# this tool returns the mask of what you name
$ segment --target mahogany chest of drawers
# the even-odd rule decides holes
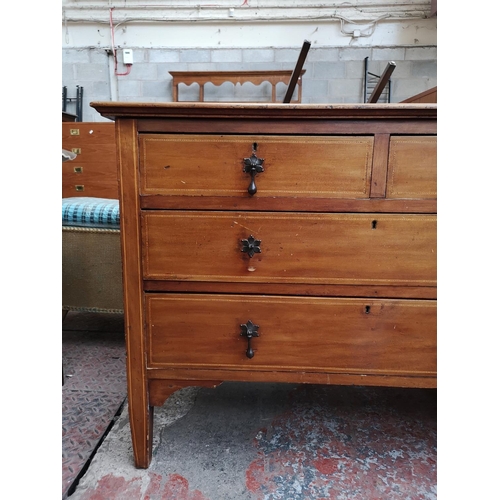
[[[136,467],[147,468],[151,460],[153,406],[160,406],[173,391],[189,385],[215,386],[225,380],[422,387],[436,387],[436,104],[309,105],[180,103],[149,104],[100,102],[92,104],[102,115],[115,120],[119,170],[129,409]]]

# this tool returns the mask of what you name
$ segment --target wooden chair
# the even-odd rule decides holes
[[[291,76],[283,102],[284,103],[290,103],[296,86],[300,81],[299,88],[299,96],[301,96],[301,78],[304,72],[303,67],[306,58],[311,45],[311,42],[305,39],[296,64]]]

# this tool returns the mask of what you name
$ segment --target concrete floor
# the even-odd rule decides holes
[[[437,498],[436,447],[436,390],[226,382],[216,389],[186,388],[171,396],[162,408],[155,409],[153,462],[148,470],[136,470],[133,463],[126,399],[122,411],[93,456],[86,472],[69,498],[73,500],[321,500],[392,500],[432,500]]]

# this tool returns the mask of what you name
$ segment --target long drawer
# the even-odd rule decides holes
[[[182,367],[187,368],[216,367],[222,369],[261,370],[296,370],[338,373],[434,376],[436,372],[436,300],[394,300],[198,294],[146,294],[147,336],[147,363],[150,368]]]
[[[256,197],[346,198],[364,199],[369,198],[374,141],[373,136],[322,136],[314,137],[292,136],[244,136],[210,135],[145,134],[140,136],[140,146],[141,194],[151,194],[201,196],[242,196],[247,197],[252,178],[251,172],[244,172],[246,158],[249,169],[253,160],[256,167],[255,179]]]
[[[436,217],[432,215],[359,214],[255,213],[243,212],[155,211],[142,213],[143,239],[143,275],[145,279],[231,282],[302,283],[368,285],[436,286]]]

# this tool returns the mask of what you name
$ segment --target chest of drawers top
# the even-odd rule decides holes
[[[138,123],[137,133],[167,133],[202,134],[211,133],[285,135],[351,135],[396,134],[405,135],[436,134],[437,104],[284,104],[268,103],[264,104],[252,103],[188,103],[184,102],[168,103],[132,103],[103,101],[90,103],[102,116],[115,121],[136,119]]]

